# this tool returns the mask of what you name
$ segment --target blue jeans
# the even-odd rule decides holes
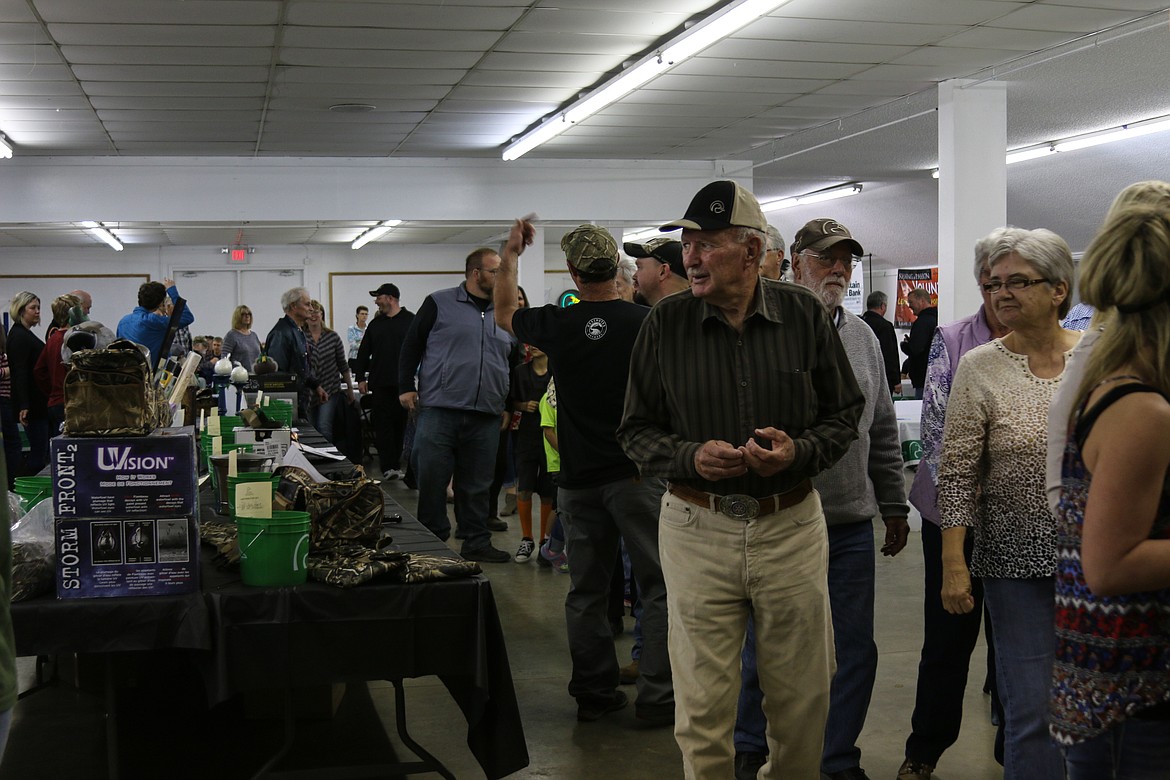
[[[863,727],[876,676],[878,654],[873,635],[875,567],[872,522],[828,526],[829,559],[828,581],[837,668],[832,680],[822,759],[822,772],[831,773],[859,766],[861,752],[856,743]],[[737,752],[767,753],[762,696],[757,673],[754,622],[749,618],[745,644],[742,654],[742,685],[737,712],[735,743]]]
[[[1047,716],[1054,662],[1055,638],[1054,624],[1055,594],[1053,577],[1031,579],[983,578],[985,598],[993,628],[998,688],[1005,712],[1004,780],[1064,780],[1062,754],[1049,737]]]
[[[1117,724],[1111,729],[1096,738],[1065,748],[1065,760],[1068,780],[1164,780],[1170,770],[1170,721],[1130,718]]]
[[[491,481],[499,437],[500,416],[471,411],[423,407],[418,416],[413,452],[417,468],[418,496],[418,520],[442,540],[449,539],[451,528],[447,512],[446,487],[454,476],[454,505],[458,536],[463,539],[463,551],[490,548],[490,533],[486,526],[487,493]]]
[[[344,393],[338,392],[330,396],[324,404],[311,406],[309,410],[309,423],[329,442],[335,446],[337,442],[334,437],[334,422],[346,399]]]
[[[658,514],[665,483],[658,479],[628,478],[585,489],[559,488],[558,505],[564,529],[571,585],[565,604],[567,630],[573,668],[568,692],[581,703],[611,702],[618,685],[619,666],[607,609],[612,576],[617,563],[620,540],[626,541],[643,606],[644,643],[637,684],[637,705],[674,705],[674,695],[667,641],[666,589],[661,567],[658,544]]]

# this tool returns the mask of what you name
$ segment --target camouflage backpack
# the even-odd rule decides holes
[[[158,427],[169,426],[172,416],[169,405],[154,383],[148,357],[138,345],[126,339],[113,341],[106,349],[79,350],[71,355],[71,366],[64,379],[65,417],[64,432],[69,435],[91,436],[146,435]]]
[[[312,522],[310,533],[310,551],[316,552],[344,545],[357,544],[375,548],[380,535],[383,518],[383,495],[378,483],[367,478],[359,467],[355,478],[316,483],[306,471],[294,466],[280,466],[273,472],[281,477],[274,501],[274,509],[308,511]]]

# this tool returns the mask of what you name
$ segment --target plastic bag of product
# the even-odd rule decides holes
[[[42,500],[26,513],[18,516],[20,510],[12,511],[14,493],[9,493],[10,517],[18,517],[11,525],[11,536],[13,549],[12,570],[12,602],[20,601],[36,597],[53,589],[55,566],[53,504],[51,500]]]

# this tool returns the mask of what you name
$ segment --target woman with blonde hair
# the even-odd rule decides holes
[[[1081,277],[1083,300],[1097,308],[1106,325],[1085,365],[1069,420],[1057,521],[1056,655],[1050,716],[1052,736],[1063,746],[1069,780],[1123,780],[1165,777],[1170,761],[1170,208],[1145,202],[1116,207],[1086,252]]]
[[[1066,366],[1065,379],[1052,401],[1048,420],[1047,479],[1048,501],[1052,511],[1056,512],[1062,485],[1062,469],[1069,417],[1084,374],[1084,366],[1105,327],[1106,313],[1096,312],[1089,326],[1073,351]],[[1130,205],[1145,204],[1170,208],[1170,181],[1148,180],[1129,185],[1116,196],[1106,216],[1106,222],[1118,211]]]
[[[231,329],[222,339],[220,352],[229,356],[232,361],[239,364],[251,373],[254,364],[261,353],[261,343],[256,333],[252,331],[253,315],[249,307],[242,305],[235,307],[231,320]]]
[[[47,463],[49,430],[46,396],[39,390],[34,379],[34,368],[45,344],[32,330],[41,321],[41,301],[33,292],[21,291],[13,298],[10,307],[12,323],[7,336],[7,351],[12,383],[12,407],[18,422],[24,426],[29,442],[29,450],[21,466],[12,465],[17,476],[36,475]]]

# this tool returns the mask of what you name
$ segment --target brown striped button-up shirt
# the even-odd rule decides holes
[[[617,439],[643,475],[665,477],[676,483],[722,495],[738,493],[760,497],[787,491],[835,463],[858,436],[857,426],[865,401],[827,310],[815,294],[794,284],[761,279],[741,333],[731,327],[718,309],[684,290],[657,303],[643,325],[634,348],[622,422]],[[706,440],[724,440],[736,446],[745,444],[756,429],[770,426],[783,430],[794,440],[795,458],[790,468],[766,478],[749,470],[745,475],[712,483],[697,476],[694,455]]]

